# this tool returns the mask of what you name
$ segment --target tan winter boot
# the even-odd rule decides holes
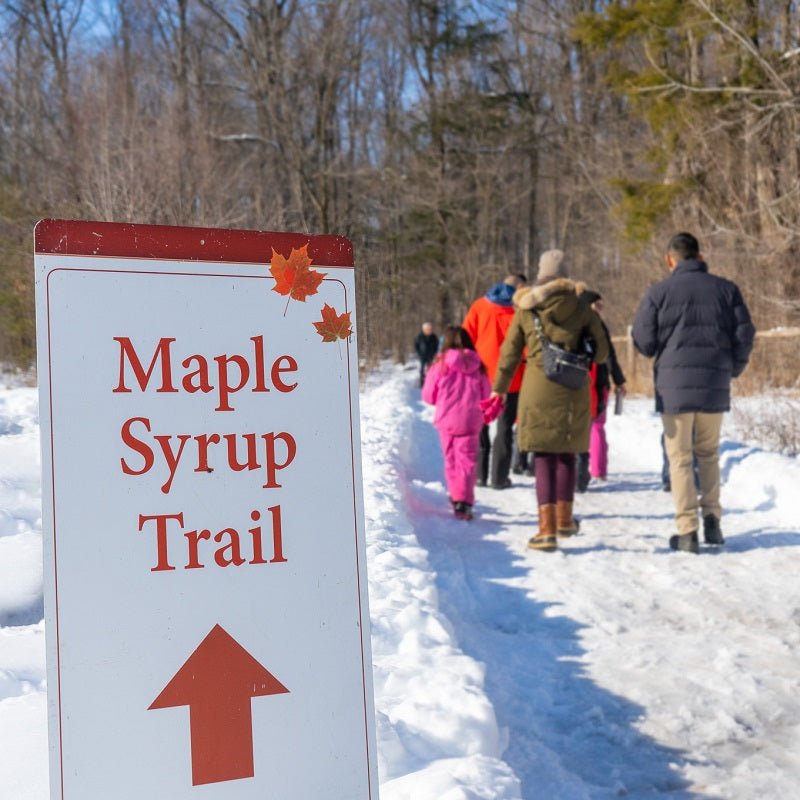
[[[556,522],[557,536],[564,538],[572,536],[579,532],[579,523],[573,516],[573,501],[558,501],[556,504]]]
[[[528,541],[528,547],[535,550],[539,550],[547,552],[551,552],[557,550],[556,525],[556,508],[555,504],[547,504],[538,506],[538,533]]]

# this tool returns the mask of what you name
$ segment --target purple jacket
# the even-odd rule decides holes
[[[434,425],[440,430],[452,435],[466,435],[480,432],[483,425],[483,415],[478,403],[490,395],[491,389],[488,379],[482,370],[480,359],[475,351],[467,350],[450,349],[437,359],[429,369],[422,391],[422,397],[424,401],[436,407]]]

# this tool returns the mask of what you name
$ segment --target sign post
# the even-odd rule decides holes
[[[42,220],[35,231],[49,713],[52,800],[139,800],[143,797],[307,800],[377,800],[361,481],[352,247],[342,237]]]

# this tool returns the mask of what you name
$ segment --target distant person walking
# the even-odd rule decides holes
[[[526,283],[525,275],[510,274],[501,282],[494,284],[485,295],[472,304],[463,322],[463,326],[471,338],[488,374],[490,381],[494,380],[501,346],[514,316],[513,296],[515,291]],[[524,362],[520,358],[511,380],[502,414],[498,417],[494,442],[490,440],[489,427],[485,426],[481,429],[478,469],[478,484],[484,486],[489,482],[494,489],[504,489],[512,485],[509,476],[512,458],[513,438],[513,428],[517,415],[518,397],[524,371]]]
[[[698,528],[698,506],[702,516],[705,543],[722,546],[720,490],[719,445],[723,412],[730,410],[730,381],[741,374],[747,365],[755,333],[748,309],[735,283],[709,273],[696,238],[688,233],[679,233],[670,240],[665,258],[670,277],[649,287],[640,304],[633,325],[633,343],[644,356],[654,357],[655,410],[661,414],[670,469],[670,480],[676,515],[677,534],[670,537],[670,547],[675,550],[699,553]],[[697,460],[700,485],[700,501],[695,486],[692,466],[694,456]]]
[[[568,388],[545,376],[542,352],[543,342],[535,322],[538,318],[545,338],[573,353],[580,352],[583,341],[588,338],[594,342],[594,361],[603,363],[608,356],[608,341],[599,317],[590,306],[579,301],[575,283],[568,279],[562,250],[551,250],[541,254],[536,284],[518,290],[514,298],[517,309],[502,348],[492,393],[503,396],[510,386],[523,351],[527,350],[527,364],[519,397],[518,445],[521,450],[533,452],[539,523],[538,533],[527,544],[533,549],[551,551],[557,549],[557,537],[577,534],[578,526],[573,514],[577,454],[588,451],[590,423],[589,392],[587,379],[579,388]]]
[[[591,422],[589,452],[580,454],[578,458],[577,473],[577,491],[585,492],[592,478],[605,481],[608,473],[608,443],[605,429],[611,385],[613,380],[615,394],[626,394],[626,380],[618,359],[608,328],[602,319],[603,299],[598,292],[584,288],[579,294],[579,299],[594,309],[600,317],[609,345],[609,358],[603,363],[593,364],[590,377],[590,404]]]
[[[434,331],[433,326],[429,321],[422,324],[420,332],[416,336],[414,343],[415,350],[420,360],[420,376],[419,381],[421,387],[423,385],[426,373],[434,359],[439,349],[439,340]]]
[[[462,327],[448,326],[444,334],[442,352],[429,369],[422,391],[422,400],[435,406],[434,424],[439,433],[444,459],[446,485],[455,515],[463,519],[472,519],[479,433],[483,425],[483,414],[479,403],[490,395],[490,386],[484,367],[467,332]]]

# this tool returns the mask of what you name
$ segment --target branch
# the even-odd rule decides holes
[[[644,46],[645,55],[652,68],[665,79],[665,84],[654,86],[642,87],[632,90],[632,93],[643,94],[652,92],[681,90],[698,94],[711,93],[724,93],[757,96],[766,96],[793,97],[791,92],[787,87],[786,91],[760,89],[742,86],[729,86],[701,87],[693,86],[672,76],[658,64],[650,51],[649,44],[646,40]]]
[[[761,67],[781,89],[782,94],[792,96],[792,91],[769,63],[760,53],[751,40],[736,30],[729,24],[722,19],[717,13],[712,10],[706,0],[692,0],[696,5],[710,16],[722,29],[726,31],[738,41],[744,48],[761,66]]]
[[[786,97],[788,93],[777,90],[757,89],[752,87],[734,86],[695,87],[673,78],[669,78],[669,83],[632,89],[630,93],[643,94],[667,90],[672,91],[680,90],[695,93],[720,93],[739,94],[755,96],[773,96]]]
[[[218,134],[210,133],[209,137],[217,141],[234,142],[255,142],[270,145],[280,151],[280,146],[275,140],[271,140],[257,134],[243,132],[232,134]]]

